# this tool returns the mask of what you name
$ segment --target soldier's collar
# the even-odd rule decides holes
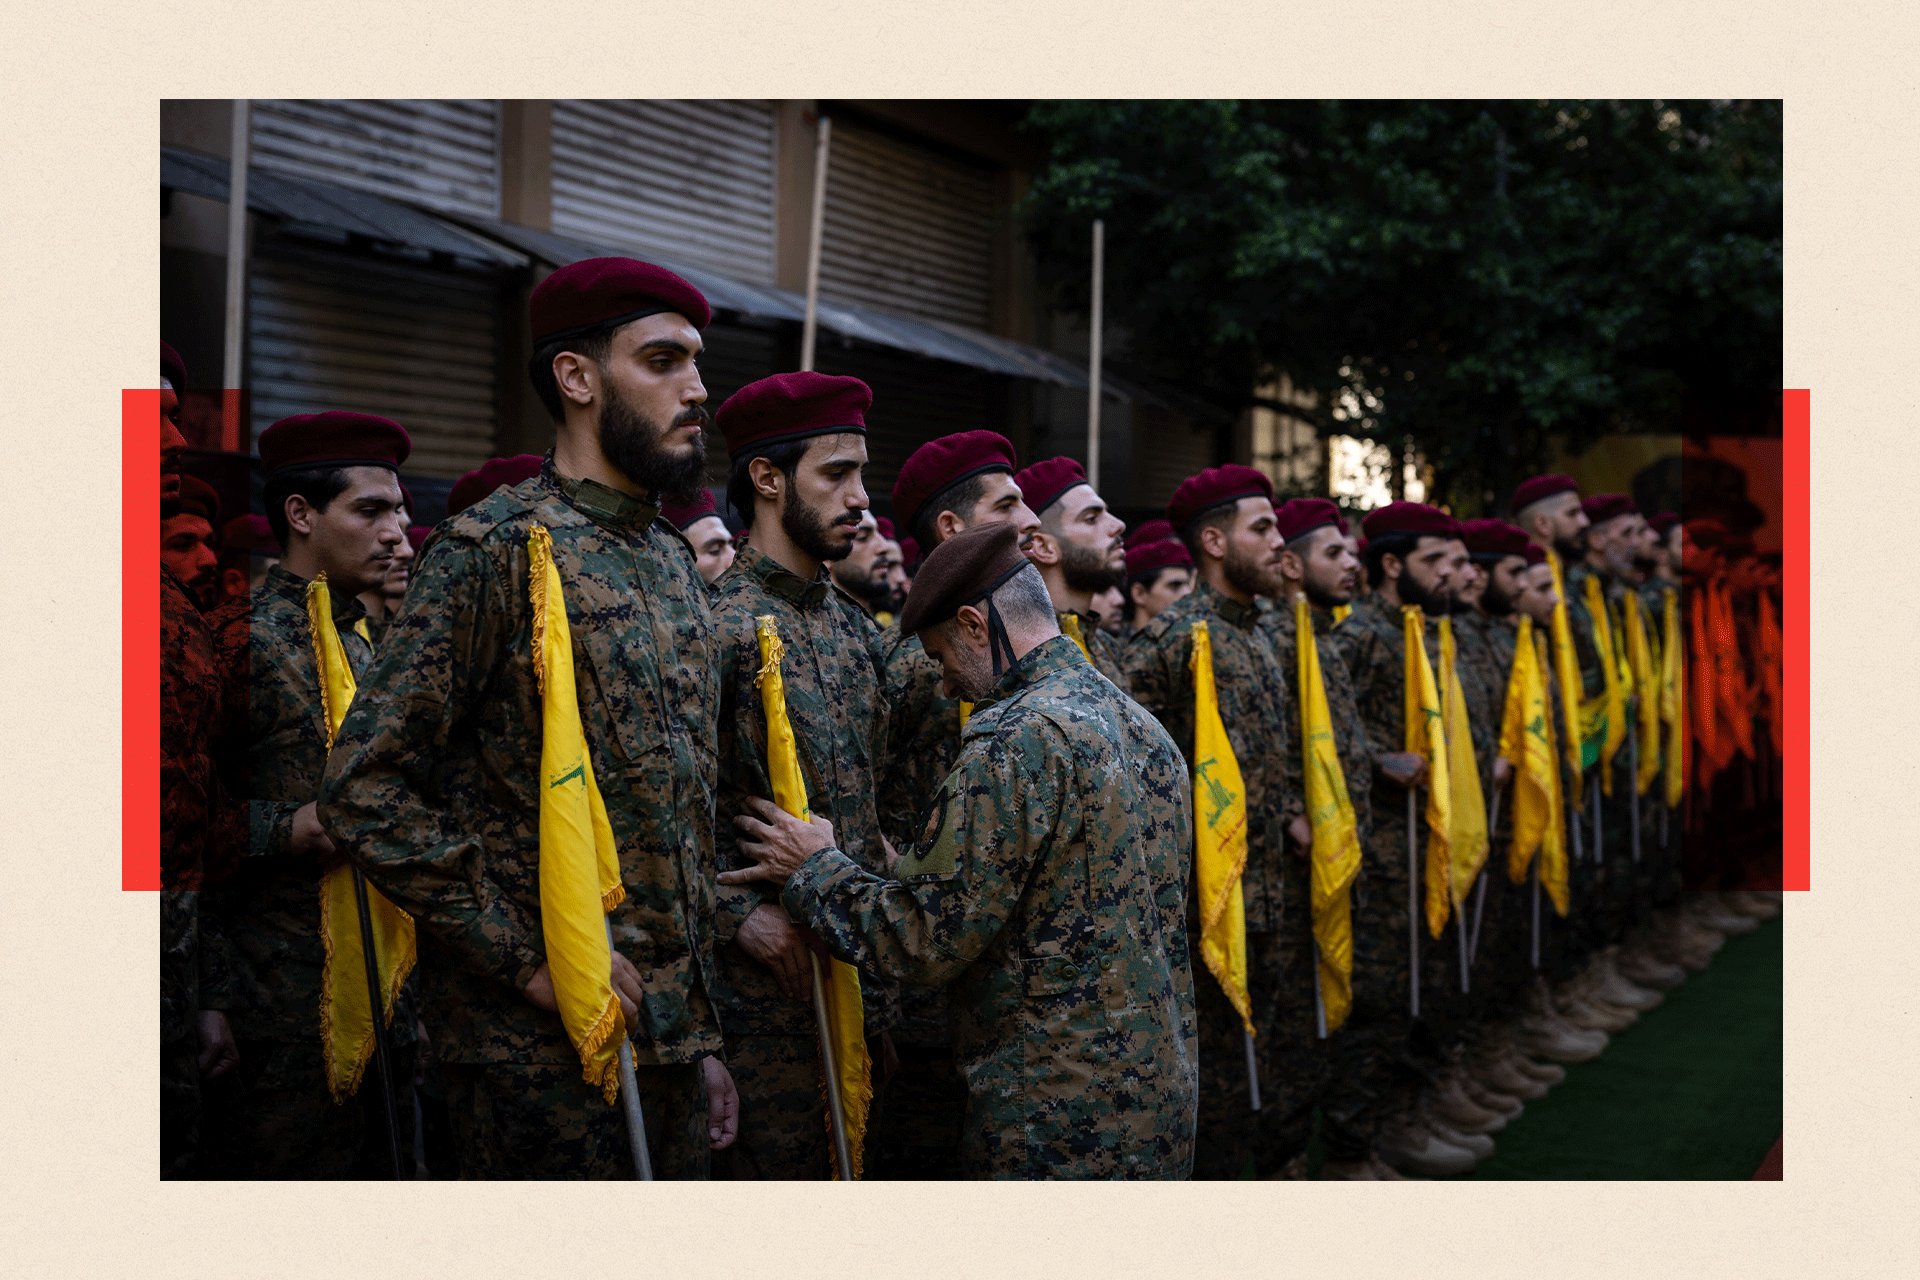
[[[263,585],[273,594],[305,611],[309,581],[290,572],[277,562],[268,568]],[[356,596],[332,588],[329,583],[333,618],[338,628],[367,615],[366,611]]]
[[[1227,622],[1241,629],[1249,629],[1257,623],[1259,616],[1258,603],[1243,604],[1221,593],[1209,583],[1203,582],[1194,588],[1193,594],[1200,597],[1209,609]]]
[[[542,463],[541,475],[555,486],[567,503],[597,523],[623,529],[635,530],[644,529],[659,515],[659,506],[589,479],[568,477],[556,471],[550,452]]]
[[[975,704],[975,712],[1006,698],[1024,686],[1034,683],[1048,675],[1076,664],[1085,664],[1087,659],[1073,639],[1063,633],[1051,638],[1032,649],[1001,676],[981,701]]]
[[[823,566],[820,578],[810,582],[781,565],[771,557],[755,548],[749,542],[738,554],[737,563],[742,571],[756,576],[769,591],[800,607],[814,608],[825,602],[831,593],[829,577]]]

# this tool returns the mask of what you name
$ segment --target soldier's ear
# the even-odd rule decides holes
[[[1217,523],[1201,528],[1199,541],[1202,549],[1209,557],[1225,560],[1229,535],[1227,529]]]
[[[288,496],[285,501],[284,512],[290,529],[304,536],[312,535],[315,511],[305,497],[297,493]]]
[[[1058,564],[1061,558],[1059,543],[1054,537],[1044,532],[1036,532],[1033,536],[1031,548],[1027,552],[1028,558],[1037,565],[1049,566]]]
[[[955,617],[958,635],[963,637],[969,646],[975,648],[985,648],[987,643],[987,626],[985,617],[981,610],[972,605],[961,605]]]

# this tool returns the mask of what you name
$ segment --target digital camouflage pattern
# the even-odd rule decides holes
[[[1245,785],[1249,851],[1242,881],[1247,936],[1248,980],[1263,1106],[1257,1125],[1251,1121],[1242,1021],[1211,972],[1201,965],[1196,976],[1200,1045],[1200,1084],[1194,1171],[1195,1178],[1235,1177],[1257,1148],[1265,1165],[1292,1142],[1318,1083],[1322,1050],[1313,1033],[1313,971],[1308,864],[1286,848],[1286,764],[1298,736],[1271,631],[1262,624],[1260,604],[1242,605],[1204,583],[1137,630],[1122,656],[1135,700],[1160,720],[1192,770],[1195,733],[1191,630],[1195,622],[1208,621],[1219,710]]]
[[[746,797],[773,798],[768,768],[767,725],[758,677],[763,664],[755,619],[772,616],[785,650],[781,669],[787,710],[810,808],[833,823],[838,846],[866,871],[885,874],[874,784],[874,764],[886,721],[878,697],[881,663],[878,630],[857,604],[833,586],[826,574],[809,583],[748,544],[714,587],[713,614],[719,665],[719,789],[714,830],[719,870],[750,866],[754,860],[739,853],[734,817],[746,812]],[[768,903],[781,910],[776,893],[763,885],[718,886],[714,935],[719,982],[714,996],[743,1110],[739,1139],[719,1163],[738,1177],[826,1179],[830,1165],[813,1006],[786,996],[769,970],[734,944],[734,935],[752,909]],[[887,983],[862,973],[862,1001],[869,1037],[884,1029]]]
[[[1350,677],[1337,645],[1332,640],[1333,619],[1323,610],[1313,610],[1316,647],[1336,745],[1349,800],[1359,829],[1363,834],[1371,824],[1370,799],[1374,766],[1374,746],[1360,717]],[[1294,612],[1290,605],[1275,605],[1261,610],[1260,622],[1270,632],[1293,715],[1299,716],[1298,661]],[[1289,819],[1305,813],[1301,752],[1297,747],[1286,753],[1282,781]]]
[[[913,983],[950,984],[956,1055],[969,1086],[963,1148],[968,1176],[1020,1178],[1181,1178],[1190,1171],[1196,1084],[1193,994],[1184,919],[1192,834],[1186,770],[1161,727],[1096,673],[1069,637],[1056,636],[1026,655],[972,712],[959,759],[896,882],[870,876],[838,851],[824,850],[807,859],[785,888],[784,901],[842,957]]]
[[[1129,684],[1122,668],[1120,650],[1114,638],[1101,629],[1099,614],[1068,611],[1056,615],[1064,634],[1067,630],[1066,618],[1073,618],[1085,643],[1087,656],[1097,670],[1123,692],[1128,692]]]
[[[583,1081],[577,1060],[572,1064],[496,1062],[443,1063],[449,1118],[462,1163],[458,1175],[463,1179],[631,1179],[636,1175],[620,1106],[608,1107],[597,1088]],[[656,1180],[703,1180],[708,1176],[710,1156],[705,1089],[698,1064],[638,1065],[636,1070],[653,1173]]]
[[[580,1064],[557,1014],[539,1009],[520,994],[543,960],[538,873],[538,781],[543,709],[533,667],[527,538],[535,523],[549,529],[571,628],[582,725],[614,835],[626,898],[609,916],[616,944],[640,972],[645,990],[633,1051],[638,1064],[682,1063],[722,1049],[713,1007],[713,819],[717,764],[712,729],[718,710],[717,664],[707,591],[687,545],[652,505],[596,483],[560,477],[548,457],[538,476],[497,492],[437,527],[416,561],[409,592],[341,728],[322,790],[321,815],[335,841],[391,900],[417,918],[428,1028],[443,1063]],[[617,1133],[622,1123],[619,1107],[605,1107],[603,1123]]]

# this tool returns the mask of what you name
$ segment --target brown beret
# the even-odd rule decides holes
[[[1551,473],[1530,478],[1516,487],[1510,499],[1509,506],[1510,513],[1517,514],[1534,503],[1563,492],[1578,492],[1578,485],[1573,479],[1563,474]]]
[[[381,466],[396,471],[410,453],[410,439],[404,428],[386,418],[352,412],[330,411],[321,413],[296,415],[279,420],[260,433],[257,446],[267,476],[292,468],[314,466]]]
[[[731,457],[737,459],[755,447],[764,447],[848,431],[866,433],[864,415],[874,400],[869,386],[858,378],[804,371],[778,374],[748,384],[728,398],[714,417]]]
[[[480,467],[463,475],[450,489],[447,509],[449,517],[468,508],[502,487],[512,487],[539,473],[543,461],[540,455],[527,454],[504,458],[491,458]]]
[[[181,514],[194,514],[204,519],[211,525],[218,525],[219,500],[217,493],[210,484],[193,475],[182,474],[179,502]]]
[[[931,550],[918,572],[900,619],[901,635],[910,635],[955,616],[960,606],[978,603],[1029,563],[1020,549],[1020,531],[1009,521],[994,521],[961,531]]]
[[[1397,533],[1455,539],[1462,537],[1460,525],[1454,518],[1437,508],[1424,504],[1398,500],[1371,512],[1362,520],[1362,528],[1370,540],[1391,533]]]
[[[1059,456],[1035,462],[1014,476],[1015,485],[1021,490],[1024,502],[1037,516],[1073,487],[1089,483],[1081,463],[1069,457]]]
[[[1235,503],[1242,497],[1265,496],[1270,502],[1273,495],[1271,482],[1265,474],[1253,468],[1234,464],[1207,469],[1181,483],[1169,501],[1166,512],[1171,527],[1182,534],[1194,517],[1217,507]]]
[[[1018,468],[1013,446],[1004,436],[985,429],[944,436],[922,445],[902,464],[892,493],[894,511],[904,529],[912,530],[922,509],[946,491],[973,476],[993,471],[1016,472]]]
[[[533,290],[529,305],[532,345],[579,337],[605,326],[615,326],[655,314],[677,311],[699,331],[711,324],[711,307],[697,288],[676,274],[656,265],[622,257],[584,259],[554,271]]]
[[[1343,537],[1347,532],[1347,521],[1336,505],[1327,499],[1317,498],[1295,498],[1282,505],[1276,512],[1276,523],[1283,538],[1290,542],[1320,527],[1335,526]]]

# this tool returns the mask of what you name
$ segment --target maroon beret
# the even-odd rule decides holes
[[[449,516],[465,510],[502,487],[511,487],[539,473],[543,461],[539,455],[526,454],[505,458],[491,458],[479,468],[464,475],[453,485],[449,493],[447,508]]]
[[[1168,504],[1166,514],[1172,528],[1181,534],[1195,516],[1218,507],[1236,502],[1242,497],[1265,496],[1270,502],[1273,495],[1271,483],[1265,474],[1253,468],[1234,464],[1204,470],[1183,482],[1176,490]]]
[[[864,412],[873,404],[871,388],[857,378],[805,371],[779,374],[747,384],[727,399],[714,418],[731,457],[738,459],[754,446],[764,447],[844,431],[865,432]]]
[[[918,561],[919,555],[918,543],[913,537],[907,536],[897,540],[901,549],[901,564],[903,568],[910,568]]]
[[[1396,501],[1370,512],[1363,520],[1362,527],[1369,538],[1377,538],[1385,534],[1398,533],[1454,539],[1462,537],[1459,523],[1446,513],[1429,505],[1404,501]]]
[[[918,573],[900,617],[901,635],[912,635],[929,626],[954,617],[961,606],[977,603],[1029,564],[1020,547],[1020,531],[1009,521],[995,521],[962,530],[933,549]]]
[[[1649,518],[1648,522],[1658,536],[1664,538],[1679,521],[1679,517],[1677,513],[1670,511],[1664,511]]]
[[[192,514],[200,516],[212,525],[217,523],[219,504],[218,494],[210,484],[193,475],[182,474],[179,501],[181,514]]]
[[[1527,567],[1545,563],[1546,559],[1546,553],[1544,549],[1529,541],[1524,551]]]
[[[881,537],[889,541],[897,541],[895,527],[891,519],[884,517],[876,517],[876,526]]]
[[[244,551],[261,556],[280,557],[282,549],[272,533],[268,519],[262,515],[240,515],[226,522],[222,530],[222,546],[225,551]]]
[[[1610,520],[1637,513],[1637,507],[1629,497],[1619,494],[1602,494],[1585,498],[1581,505],[1591,524],[1598,525]]]
[[[1162,539],[1156,542],[1148,543],[1129,549],[1126,553],[1126,572],[1129,579],[1137,578],[1150,572],[1172,566],[1191,567],[1193,562],[1184,544],[1175,539]]]
[[[994,471],[1014,472],[1018,470],[1014,447],[1004,436],[985,429],[944,436],[920,446],[901,467],[892,494],[895,513],[904,529],[913,529],[922,508],[951,488],[976,475]]]
[[[186,371],[182,359],[171,345],[162,340],[160,344],[160,365],[161,375],[176,392],[185,390],[187,379]]]
[[[1368,544],[1368,540],[1365,536],[1361,536],[1356,539],[1356,554],[1364,555],[1366,549]]]
[[[269,477],[285,469],[308,466],[382,466],[396,471],[410,453],[410,438],[403,428],[389,419],[360,413],[330,411],[282,418],[260,433],[258,447],[264,470]]]
[[[1552,473],[1529,478],[1516,487],[1510,499],[1509,508],[1511,514],[1517,515],[1527,507],[1539,501],[1563,492],[1578,492],[1578,485],[1572,478],[1562,474]]]
[[[532,292],[529,307],[531,336],[535,348],[551,340],[576,338],[604,326],[615,326],[655,314],[676,311],[701,331],[711,323],[711,307],[698,289],[675,273],[655,265],[623,257],[583,259],[552,272]]]
[[[1320,498],[1295,498],[1283,504],[1276,512],[1276,524],[1284,539],[1290,542],[1316,529],[1327,526],[1335,526],[1343,537],[1347,532],[1347,521],[1336,505],[1329,500]]]
[[[1145,522],[1126,539],[1126,547],[1130,549],[1177,538],[1171,524],[1166,519],[1156,519]]]
[[[402,497],[402,505],[411,515],[416,509],[414,496],[409,488],[403,482],[399,485]]]
[[[432,526],[414,525],[407,528],[406,535],[409,544],[417,557],[424,543],[432,531]]]
[[[1036,462],[1014,476],[1016,486],[1021,490],[1024,502],[1037,516],[1075,486],[1089,483],[1081,463],[1069,457],[1059,456]]]
[[[1506,521],[1494,519],[1477,519],[1462,523],[1462,538],[1471,554],[1503,559],[1508,556],[1523,556],[1529,541],[1524,531]]]
[[[661,515],[677,528],[683,531],[694,522],[717,513],[715,500],[710,490],[701,489],[697,497],[691,502],[684,504],[668,502],[661,506]]]

